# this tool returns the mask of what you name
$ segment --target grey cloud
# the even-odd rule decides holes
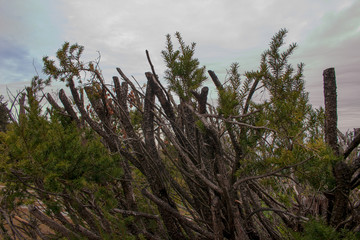
[[[68,41],[84,45],[87,53],[96,55],[96,51],[100,51],[102,56],[101,63],[105,77],[110,80],[112,75],[117,75],[115,67],[120,67],[129,75],[134,75],[140,82],[145,80],[144,72],[150,70],[145,55],[145,49],[149,49],[157,74],[162,74],[164,67],[160,52],[165,46],[165,34],[180,31],[188,44],[193,41],[198,44],[196,55],[202,64],[215,71],[220,76],[224,76],[230,63],[236,61],[240,63],[241,71],[257,69],[262,51],[266,50],[271,38],[280,28],[285,27],[290,31],[286,43],[299,42],[299,47],[294,56],[295,63],[302,62],[306,63],[305,74],[311,101],[315,106],[322,105],[322,72],[325,68],[334,66],[339,80],[339,100],[354,98],[353,92],[347,91],[357,86],[353,76],[360,75],[355,65],[359,60],[359,32],[355,32],[356,26],[360,21],[360,2],[343,0],[341,4],[336,0],[317,1],[257,0],[198,1],[186,0],[182,1],[144,0],[123,1],[105,0],[88,0],[85,5],[82,0],[62,0],[57,12],[62,14],[61,42]],[[32,58],[26,48],[10,41],[0,42],[0,70],[2,74],[6,72],[8,77],[17,80],[33,76]],[[46,52],[37,37],[30,51],[41,46],[42,54],[50,54]],[[354,5],[339,12],[334,11],[346,1]],[[60,37],[52,32],[49,37],[38,37],[53,42],[52,35]],[[6,80],[1,76],[1,82]],[[313,32],[308,38],[309,31]],[[334,12],[326,15],[325,12]],[[50,28],[49,24],[43,27]],[[94,59],[98,56],[87,58]],[[6,49],[1,47],[6,45]]]
[[[0,38],[0,73],[1,71],[0,79],[2,84],[13,82],[25,81],[29,81],[34,74],[35,73],[33,65],[33,59],[30,54],[28,50],[22,46],[16,43],[5,38]]]
[[[338,93],[338,105],[339,127],[342,131],[358,127],[359,119],[360,106],[358,105],[360,88],[360,43],[360,1],[354,1],[349,6],[339,11],[325,14],[318,25],[300,45],[298,57],[302,59],[305,63],[305,73],[307,84],[307,89],[310,93],[310,99],[314,106],[323,106],[322,77],[323,70],[330,67],[334,67],[336,73]]]

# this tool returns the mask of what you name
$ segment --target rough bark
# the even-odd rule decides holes
[[[351,153],[360,143],[360,132],[356,134],[356,135],[345,151],[343,155],[345,160]],[[358,169],[353,169],[356,170]]]
[[[349,167],[344,161],[339,159],[337,163],[333,167],[333,172],[335,179],[336,183],[336,187],[332,197],[328,198],[331,202],[328,206],[332,206],[331,213],[330,224],[335,227],[339,227],[338,225],[346,219],[348,212],[349,195],[351,187],[350,185],[351,177],[351,172]],[[339,157],[339,148],[337,138],[337,102],[336,81],[335,72],[334,68],[329,68],[323,71],[324,81],[324,88],[325,110],[325,141],[332,149],[335,155]]]
[[[34,206],[30,206],[29,208],[29,212],[41,222],[46,225],[48,226],[55,231],[62,234],[63,236],[71,239],[72,238],[80,238],[80,236],[74,232],[68,229],[62,225],[53,220],[44,214]]]
[[[146,171],[146,175],[149,181],[151,189],[152,189],[156,196],[173,208],[173,211],[178,212],[175,204],[169,196],[168,190],[165,186],[163,179],[167,179],[163,177],[166,172],[164,164],[161,160],[156,147],[154,132],[154,112],[155,96],[152,84],[154,77],[152,73],[147,72],[146,76],[149,81],[148,82],[145,98],[144,109],[144,115],[143,128],[145,140],[145,147],[149,156],[148,161],[144,162]],[[169,212],[161,207],[159,207],[160,214],[163,216],[164,223],[167,229],[171,239],[184,239],[185,237],[182,233],[177,218],[173,217]]]
[[[325,141],[333,150],[336,155],[340,154],[339,153],[339,149],[337,137],[337,119],[338,121],[337,112],[337,102],[336,81],[335,72],[334,68],[329,68],[323,71],[324,83],[323,89],[324,88],[325,113]]]

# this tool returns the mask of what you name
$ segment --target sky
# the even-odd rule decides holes
[[[84,59],[93,60],[101,54],[101,67],[104,77],[110,81],[112,76],[117,74],[115,68],[119,67],[129,76],[133,76],[140,82],[145,82],[144,73],[150,70],[144,50],[149,51],[157,73],[164,73],[165,65],[161,57],[161,51],[165,46],[165,36],[179,31],[186,43],[196,42],[196,56],[207,69],[215,71],[221,80],[232,62],[240,63],[240,72],[258,70],[261,53],[268,48],[272,36],[282,28],[286,28],[289,32],[285,40],[287,45],[296,41],[298,47],[291,58],[291,63],[296,64],[301,62],[305,64],[304,74],[311,105],[315,107],[323,106],[323,82],[322,71],[333,66],[337,75],[339,128],[343,131],[359,127],[360,111],[360,27],[360,0],[213,0],[101,0],[0,0],[0,93],[7,98],[9,90],[14,94],[28,84],[34,75],[42,75],[42,56],[53,56],[65,41],[85,46]],[[211,89],[212,82],[207,82]]]

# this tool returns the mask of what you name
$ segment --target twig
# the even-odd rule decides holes
[[[301,165],[313,158],[314,157],[310,157],[310,158],[304,160],[298,163],[292,165],[286,166],[271,172],[260,175],[255,176],[251,176],[240,179],[238,181],[237,180],[233,186],[233,189],[236,190],[239,186],[241,184],[248,181],[261,178],[267,177],[273,175],[286,169],[287,169]]]
[[[181,222],[185,225],[197,232],[203,235],[209,239],[214,239],[214,235],[211,233],[195,225],[194,223],[183,216],[177,211],[170,206],[168,204],[152,194],[145,189],[142,189],[142,194],[154,202],[161,208],[165,210],[174,216]]]
[[[154,215],[141,212],[134,211],[128,210],[126,210],[115,208],[110,211],[112,211],[116,213],[118,213],[126,215],[138,216],[147,218],[159,220],[159,216],[158,215]]]
[[[268,211],[270,211],[282,213],[290,216],[294,218],[300,219],[306,221],[307,221],[310,219],[302,216],[298,216],[288,212],[288,211],[283,210],[279,209],[271,208],[260,208],[255,210],[247,216],[246,221],[249,221],[251,217],[255,214],[259,212]]]

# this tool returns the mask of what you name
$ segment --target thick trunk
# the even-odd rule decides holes
[[[325,111],[325,140],[327,144],[331,147],[336,155],[338,155],[339,151],[337,137],[337,100],[336,83],[335,72],[334,68],[329,68],[324,70],[323,74],[324,80],[324,89]]]
[[[328,219],[331,225],[335,227],[339,227],[337,226],[346,219],[348,210],[348,201],[349,197],[350,189],[351,172],[349,167],[344,161],[340,160],[333,167],[333,172],[335,179],[336,183],[336,187],[334,192],[333,197],[329,198],[329,206],[332,206],[331,213]],[[339,148],[337,138],[337,99],[336,84],[335,71],[333,67],[328,69],[324,70],[323,74],[324,78],[324,88],[325,110],[325,140],[328,145],[332,148],[335,155],[339,156]]]
[[[340,161],[334,166],[333,171],[336,182],[336,189],[334,193],[334,203],[332,211],[330,220],[330,224],[335,227],[338,227],[339,224],[345,220],[348,214],[348,204],[349,200],[350,188],[351,172],[349,167],[345,162]]]

